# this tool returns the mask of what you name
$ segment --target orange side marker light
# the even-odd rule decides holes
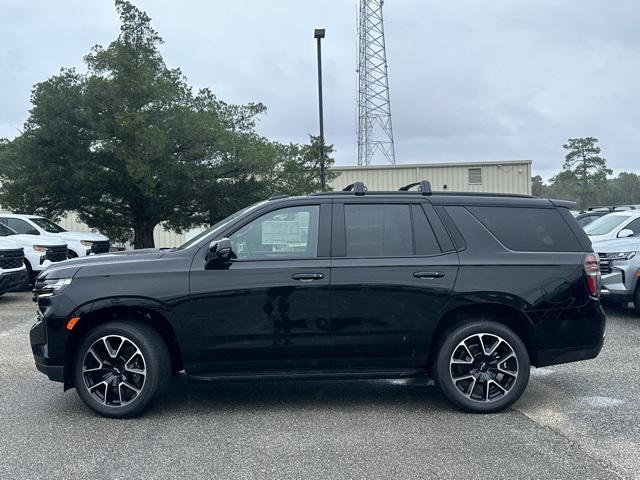
[[[66,325],[66,329],[68,330],[72,330],[77,322],[80,320],[80,317],[73,317],[69,319]]]

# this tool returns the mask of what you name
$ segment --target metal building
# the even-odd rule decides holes
[[[434,191],[486,192],[501,193],[531,194],[531,160],[510,160],[504,161],[453,163],[407,164],[387,165],[352,166],[335,166],[332,171],[338,173],[337,177],[331,181],[330,186],[335,190],[339,190],[356,181],[363,181],[369,190],[396,190],[404,185],[422,180],[429,180]]]

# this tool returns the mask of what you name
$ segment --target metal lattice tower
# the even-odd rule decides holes
[[[382,9],[384,0],[360,0],[358,16],[359,55],[358,70],[359,91],[358,104],[358,165],[369,165],[382,156],[392,164],[396,164],[392,127],[385,44],[383,17]]]

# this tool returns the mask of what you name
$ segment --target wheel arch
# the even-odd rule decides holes
[[[532,366],[537,366],[537,349],[533,324],[530,318],[522,311],[512,305],[503,303],[476,303],[457,306],[446,312],[439,321],[431,337],[428,353],[428,370],[433,373],[433,364],[439,347],[448,332],[463,324],[478,320],[489,320],[497,322],[506,326],[515,332],[523,341],[527,349]]]
[[[184,369],[183,357],[178,335],[180,329],[178,324],[173,320],[170,312],[161,305],[150,301],[143,301],[133,299],[119,299],[115,304],[113,299],[98,301],[77,309],[73,316],[79,316],[80,319],[69,333],[65,351],[64,386],[65,390],[73,386],[72,366],[77,349],[82,339],[96,326],[116,320],[134,320],[144,322],[157,331],[164,341],[170,353],[172,366],[172,373],[176,373]]]

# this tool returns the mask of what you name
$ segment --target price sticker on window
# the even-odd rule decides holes
[[[298,221],[266,221],[262,223],[262,238],[261,243],[264,245],[292,245],[301,243],[303,241],[301,223]]]

